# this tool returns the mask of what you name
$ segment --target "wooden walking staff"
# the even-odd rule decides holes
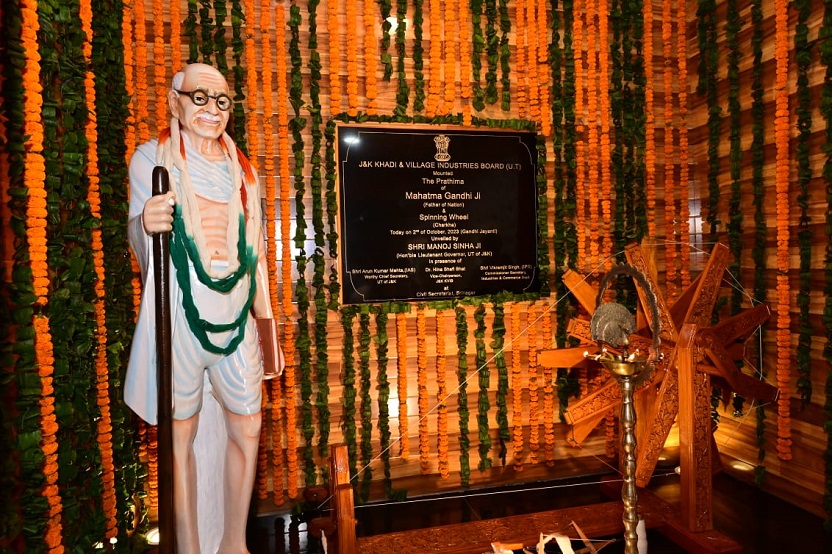
[[[158,496],[158,518],[160,538],[159,547],[161,554],[175,554],[176,549],[174,513],[172,415],[172,335],[169,290],[169,232],[164,232],[153,235],[153,254],[155,289],[157,370],[158,472],[159,477]],[[152,192],[154,196],[166,193],[169,189],[169,176],[166,168],[158,166],[153,169],[152,180]]]

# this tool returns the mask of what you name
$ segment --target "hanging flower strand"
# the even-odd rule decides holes
[[[24,96],[24,134],[29,138],[26,142],[24,183],[28,193],[26,228],[33,291],[36,297],[35,304],[42,307],[48,303],[49,281],[47,260],[46,219],[45,161],[43,156],[42,89],[40,82],[40,59],[37,34],[39,30],[38,7],[36,0],[20,0],[21,22],[21,38],[24,54],[24,67],[22,73]],[[44,538],[49,554],[60,554],[64,551],[62,529],[62,502],[58,484],[58,452],[57,434],[58,428],[53,387],[54,359],[49,317],[36,314],[33,319],[35,351],[35,361],[41,383],[40,415],[41,435],[40,447],[44,457],[43,471],[45,483],[41,493],[48,503],[48,516]]]
[[[155,102],[155,112],[156,128],[159,129],[166,127],[168,106],[167,101],[166,64],[162,63],[155,63],[153,67]],[[153,0],[152,8],[153,18],[153,56],[156,61],[165,60],[164,5],[163,0]]]
[[[443,310],[438,310],[436,314],[436,373],[438,412],[437,423],[437,439],[438,471],[441,479],[446,479],[450,476],[449,463],[448,410],[446,405],[448,393],[446,384],[447,378],[446,342],[445,337],[445,315]]]
[[[93,263],[96,276],[94,287],[95,296],[94,309],[96,321],[96,375],[97,403],[100,413],[97,425],[97,438],[101,455],[102,505],[106,520],[105,538],[114,538],[117,534],[115,476],[109,396],[109,368],[107,350],[108,341],[106,323],[104,249],[101,228],[97,227],[91,230],[91,240]],[[101,203],[99,183],[98,152],[98,137],[95,96],[95,75],[88,70],[85,76],[85,97],[88,113],[85,131],[87,142],[87,162],[86,171],[88,179],[87,199],[92,217],[101,222]],[[90,0],[80,0],[79,13],[85,38],[82,46],[87,67],[91,67],[93,33],[92,28],[92,10]]]
[[[375,6],[374,2],[364,2],[364,14],[363,12],[365,35],[364,39],[365,77],[365,93],[367,100],[367,111],[368,115],[377,115],[377,110],[378,80],[377,76],[378,66],[378,45],[375,34],[376,25]]]
[[[645,185],[646,193],[648,237],[652,238],[656,236],[655,208],[656,204],[655,177],[656,156],[655,147],[655,116],[653,111],[654,93],[653,40],[653,9],[652,2],[643,2],[644,21],[643,28],[643,51],[645,78],[645,150],[644,156],[645,164]]]
[[[792,359],[791,352],[790,312],[789,255],[789,176],[790,172],[789,155],[789,93],[788,88],[789,54],[788,5],[787,0],[775,0],[775,48],[776,70],[775,93],[775,124],[776,168],[775,185],[776,193],[777,255],[777,304],[775,309],[777,326],[776,340],[777,348],[776,376],[779,391],[778,410],[777,451],[780,459],[791,460],[790,385]]]
[[[666,266],[666,294],[669,299],[675,298],[676,292],[676,262],[675,258],[676,248],[675,230],[676,212],[676,202],[675,198],[676,188],[674,181],[673,95],[672,52],[672,0],[663,0],[662,19],[662,31],[664,66],[664,96],[665,136],[664,140],[665,168],[664,196],[665,208],[665,234],[666,246],[665,250]]]
[[[574,87],[575,93],[575,132],[576,138],[575,147],[576,187],[576,206],[575,223],[577,238],[577,251],[579,260],[586,260],[586,205],[584,201],[586,197],[585,184],[585,154],[586,150],[585,135],[585,110],[584,106],[585,84],[585,79],[583,59],[583,26],[584,0],[575,0],[573,8],[574,17],[573,24]]]
[[[471,125],[472,120],[471,107],[471,98],[473,94],[471,82],[472,70],[470,35],[470,28],[471,16],[468,7],[468,2],[460,0],[458,3],[458,10],[460,58],[460,77],[461,97],[463,117],[463,125]]]
[[[298,469],[296,428],[297,424],[295,380],[295,352],[294,329],[290,323],[294,312],[293,293],[291,238],[290,200],[291,196],[290,151],[288,120],[288,107],[285,100],[289,97],[287,78],[287,58],[285,26],[286,17],[284,2],[276,2],[275,7],[276,81],[276,97],[281,100],[278,110],[278,128],[277,132],[280,192],[281,236],[281,246],[282,318],[288,323],[283,326],[282,346],[286,365],[283,373],[285,410],[286,442],[287,494],[292,500],[298,497]]]
[[[522,303],[513,303],[511,310],[511,338],[515,346],[512,350],[511,362],[512,366],[512,414],[513,432],[512,436],[513,446],[513,464],[515,471],[522,471],[524,446],[523,441],[523,412],[522,393],[523,389],[522,374],[522,364],[518,339],[521,331],[520,314],[522,310]]]
[[[689,159],[688,149],[689,145],[687,125],[687,35],[686,31],[687,11],[685,2],[679,2],[677,6],[677,52],[678,72],[679,126],[678,130],[679,144],[679,162],[680,168],[679,183],[680,209],[679,214],[681,287],[686,287],[691,283],[690,266],[691,247],[690,243],[689,202],[689,169],[688,165]]]
[[[329,44],[329,65],[330,113],[334,116],[341,113],[341,104],[340,57],[340,41],[341,35],[338,25],[338,12],[339,2],[336,0],[330,0],[327,4],[327,28]]]
[[[416,326],[417,330],[417,378],[419,423],[418,427],[419,437],[420,471],[424,476],[430,473],[430,451],[428,421],[429,401],[427,390],[427,361],[426,338],[426,323],[424,307],[420,306],[417,310]]]
[[[396,317],[397,353],[397,392],[399,404],[399,453],[402,459],[407,460],[409,456],[408,413],[407,399],[408,395],[407,364],[407,315],[403,312],[397,312]]]

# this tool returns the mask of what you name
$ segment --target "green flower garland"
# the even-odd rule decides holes
[[[491,347],[494,353],[494,362],[498,372],[498,384],[496,396],[497,412],[496,417],[500,446],[499,455],[502,465],[505,466],[507,450],[506,443],[511,441],[511,431],[509,427],[507,399],[509,387],[509,379],[504,350],[505,338],[505,310],[502,302],[496,300],[493,306],[494,317],[492,327],[492,338]]]
[[[821,95],[821,113],[826,123],[826,140],[823,147],[826,160],[823,166],[823,177],[826,182],[826,267],[824,271],[826,282],[824,289],[823,325],[826,329],[826,345],[823,350],[823,357],[832,365],[832,184],[832,129],[832,0],[824,0],[823,24],[818,34],[820,55],[820,60],[826,67],[825,83]],[[827,374],[825,387],[826,399],[822,410],[826,417],[824,427],[828,438],[824,455],[826,474],[826,485],[823,492],[823,503],[827,516],[824,526],[827,532],[832,532],[832,372]]]
[[[752,190],[754,210],[754,245],[752,249],[752,258],[754,262],[754,299],[758,302],[765,302],[767,294],[766,261],[767,227],[764,210],[765,194],[764,166],[765,162],[764,150],[765,136],[765,112],[762,81],[763,75],[762,53],[763,33],[762,0],[752,0],[751,9],[751,18],[753,29],[751,42],[753,54],[751,95],[752,133],[751,154],[752,176]],[[755,469],[755,481],[761,483],[766,470],[762,463],[765,457],[765,408],[758,406],[756,410],[756,442],[758,449],[758,464]],[[759,343],[764,344],[764,331],[761,326],[759,333]],[[764,380],[765,374],[761,365],[758,377]]]
[[[184,21],[184,27],[183,31],[187,39],[189,50],[189,55],[187,61],[188,64],[195,63],[199,60],[199,43],[196,30],[197,22],[197,15],[198,11],[197,0],[188,0],[187,9],[187,15]]]
[[[389,20],[391,13],[392,0],[378,0],[380,10],[380,14],[382,22],[382,37],[380,43],[380,59],[383,69],[383,80],[389,82],[392,76],[393,69],[392,56],[389,51],[391,39],[390,34],[391,24]]]
[[[127,179],[127,169],[124,163],[126,150],[124,138],[125,122],[128,117],[123,53],[121,48],[113,48],[112,44],[122,44],[121,32],[122,0],[93,0],[93,34],[92,68],[96,78],[96,108],[98,129],[99,186],[102,194],[101,213],[101,225],[106,277],[105,283],[106,321],[108,332],[108,349],[110,408],[114,462],[117,468],[115,488],[119,530],[117,538],[120,544],[128,544],[128,533],[133,531],[132,508],[135,502],[133,496],[143,489],[144,470],[134,446],[135,420],[131,412],[122,401],[123,389],[122,377],[127,363],[130,339],[134,328],[133,310],[132,265],[128,257],[123,255],[127,247],[127,230],[125,224],[128,212],[127,187],[123,186]]]
[[[482,18],[483,14],[482,8],[483,4],[483,0],[470,0],[470,4],[472,21],[472,77],[473,99],[472,104],[475,110],[480,111],[484,109],[485,105],[484,101],[485,95],[481,83],[482,55],[485,50],[485,41],[482,28],[480,22]]]
[[[370,305],[363,305],[358,308],[359,314],[359,351],[360,389],[359,388],[361,419],[361,440],[360,444],[362,468],[362,474],[361,485],[357,492],[357,502],[361,504],[366,503],[369,498],[370,487],[372,482],[372,470],[371,463],[373,458],[372,443],[372,400],[370,394],[371,387],[370,354],[371,335],[370,330]]]
[[[510,75],[511,69],[510,60],[511,54],[509,40],[509,34],[511,31],[511,20],[509,14],[507,0],[499,0],[499,6],[500,26],[501,34],[499,43],[500,54],[502,94],[501,109],[508,112],[511,108],[511,82]]]
[[[413,11],[413,25],[414,35],[412,56],[413,60],[414,74],[414,83],[415,94],[413,108],[415,112],[420,112],[424,110],[426,96],[424,76],[423,42],[423,25],[424,21],[423,0],[414,0]]]
[[[729,129],[729,149],[731,192],[729,203],[727,229],[729,248],[733,255],[733,260],[729,267],[729,272],[739,279],[741,266],[743,214],[741,209],[742,187],[742,149],[740,137],[741,129],[741,107],[739,97],[739,70],[740,52],[738,42],[738,33],[742,30],[737,0],[727,0],[727,21],[725,26],[726,38],[726,47],[729,51],[727,58],[728,101]],[[733,316],[740,311],[743,294],[741,289],[737,288],[732,291],[730,312]]]
[[[477,417],[479,436],[479,449],[480,461],[477,468],[482,472],[492,467],[492,462],[489,456],[492,443],[489,431],[488,413],[490,409],[490,402],[488,394],[490,383],[490,370],[488,366],[484,339],[486,330],[485,319],[485,303],[478,303],[474,315],[477,326],[474,332],[476,351],[476,365],[479,383],[478,406],[478,413]]]
[[[245,88],[246,72],[242,65],[242,58],[245,46],[241,30],[242,22],[246,19],[239,0],[232,0],[231,16],[232,30],[232,38],[231,42],[234,62],[233,70],[234,94],[233,120],[235,129],[234,138],[237,145],[244,153],[248,154],[246,131],[246,115],[244,101],[246,97],[244,92]]]
[[[226,0],[214,0],[214,13],[215,17],[213,38],[214,48],[214,52],[216,59],[216,66],[223,76],[227,76],[228,70],[227,56],[226,55],[227,43],[225,37],[225,29],[224,24],[228,15],[227,4]]]
[[[202,56],[202,63],[211,64],[211,57],[216,51],[213,40],[213,36],[211,31],[213,27],[213,21],[210,15],[212,5],[211,0],[199,0],[201,6],[199,10],[201,37],[202,41],[199,49]]]
[[[826,183],[826,196],[827,206],[825,231],[827,239],[825,262],[825,277],[823,322],[827,335],[827,341],[823,354],[828,363],[832,364],[832,153],[828,145],[832,144],[832,83],[832,32],[832,0],[825,0],[824,4],[825,8],[822,27],[819,32],[820,61],[826,66],[825,81],[821,99],[821,111],[826,123],[825,161],[823,169],[823,176]],[[832,532],[832,484],[832,373],[828,373],[825,386],[826,401],[824,405],[825,427],[828,438],[825,454],[825,475],[824,506],[828,516],[824,524],[826,532]]]
[[[716,242],[718,229],[721,223],[719,219],[719,209],[720,189],[718,180],[720,168],[719,151],[721,116],[721,109],[719,105],[717,76],[719,57],[717,38],[716,0],[698,0],[698,29],[700,56],[698,72],[699,78],[697,93],[706,97],[708,108],[708,204],[706,220],[708,226],[709,242]]]
[[[565,227],[563,248],[566,254],[567,264],[572,268],[576,267],[578,252],[577,229],[574,222],[577,214],[577,169],[576,152],[577,138],[575,120],[575,71],[572,34],[574,18],[573,10],[574,6],[573,0],[563,0],[563,40],[564,46],[563,55],[564,71],[562,83],[562,91],[564,118],[563,143],[563,163],[565,167],[565,191],[562,211]]]
[[[325,165],[325,172],[326,190],[325,194],[327,223],[327,231],[326,236],[329,257],[335,260],[338,256],[338,198],[336,192],[336,172],[337,166],[335,160],[335,132],[336,126],[334,120],[330,120],[326,125],[324,135],[326,140]],[[330,300],[328,308],[334,311],[339,309],[340,284],[338,280],[338,271],[337,264],[333,264],[330,268],[328,291]]]
[[[812,95],[809,86],[809,72],[812,61],[812,47],[808,39],[808,27],[807,22],[811,13],[811,2],[806,0],[795,0],[794,5],[798,11],[798,20],[795,31],[795,58],[797,66],[797,125],[798,129],[796,151],[798,172],[797,181],[799,192],[797,203],[800,209],[800,215],[797,234],[800,265],[799,286],[796,303],[799,309],[798,326],[799,331],[796,358],[798,375],[797,390],[804,408],[810,404],[812,395],[811,368],[811,350],[813,330],[810,311],[812,241],[811,220],[809,213],[809,188],[813,176],[810,157],[810,143],[812,132]]]
[[[314,233],[315,250],[311,257],[314,269],[312,283],[314,294],[315,313],[314,318],[315,328],[316,376],[317,394],[315,402],[318,416],[318,455],[325,458],[329,454],[328,449],[330,426],[327,338],[326,330],[328,313],[327,288],[325,281],[326,268],[324,259],[325,235],[323,216],[322,178],[321,174],[322,158],[321,154],[323,135],[320,96],[321,66],[320,54],[317,49],[317,10],[320,0],[311,0],[308,5],[309,43],[309,88],[310,102],[307,108],[310,113],[310,133],[312,138],[310,187],[312,199],[312,221]],[[323,471],[327,464],[322,464]]]
[[[355,401],[357,395],[355,361],[354,355],[355,351],[355,339],[353,331],[353,324],[358,310],[354,307],[343,307],[341,311],[341,320],[343,331],[342,351],[343,369],[342,385],[343,389],[343,416],[341,425],[344,441],[347,445],[350,473],[351,479],[357,475],[357,457],[356,424],[355,418],[356,412]]]
[[[390,446],[389,407],[390,385],[387,377],[388,349],[388,336],[387,331],[388,315],[386,309],[382,306],[375,309],[376,333],[377,373],[378,403],[378,424],[380,443],[381,457],[383,465],[384,481],[385,490],[389,497],[392,490],[392,484],[390,470]]]
[[[303,91],[302,58],[300,51],[300,27],[302,20],[299,7],[293,3],[290,7],[288,24],[290,32],[289,52],[291,65],[290,103],[294,112],[294,117],[290,119],[289,125],[293,140],[292,147],[295,162],[293,174],[295,192],[296,230],[294,238],[295,248],[299,251],[296,258],[298,277],[295,289],[298,311],[298,333],[296,339],[296,348],[299,354],[298,366],[300,375],[301,391],[301,431],[305,442],[302,453],[306,486],[314,485],[317,481],[313,450],[313,442],[315,431],[313,426],[311,358],[311,342],[309,334],[309,292],[305,277],[308,260],[305,249],[306,235],[306,227],[304,207],[305,185],[304,174],[305,158],[302,132],[306,125],[306,121],[300,114],[304,104],[302,97]]]
[[[497,0],[485,0],[485,14],[486,18],[485,35],[485,48],[487,65],[487,69],[485,77],[485,84],[484,99],[487,104],[492,105],[497,101],[497,78],[498,52],[499,40],[497,34]]]
[[[397,27],[396,31],[397,63],[397,68],[398,84],[396,98],[396,106],[394,110],[394,115],[406,118],[409,101],[409,88],[405,69],[406,47],[406,40],[405,36],[406,28],[406,24],[407,0],[397,0]]]
[[[470,460],[469,456],[470,440],[468,436],[470,416],[468,406],[467,392],[468,368],[467,349],[468,329],[466,311],[462,306],[457,305],[455,309],[458,367],[458,391],[457,395],[459,424],[460,466],[460,479],[462,487],[468,487],[470,483]]]

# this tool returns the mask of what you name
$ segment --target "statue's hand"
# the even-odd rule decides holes
[[[145,204],[142,214],[142,219],[145,232],[149,235],[164,232],[172,231],[173,213],[176,201],[174,193],[169,191],[169,192],[151,197]]]

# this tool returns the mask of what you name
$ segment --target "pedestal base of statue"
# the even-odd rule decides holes
[[[222,536],[224,521],[224,496],[223,491],[225,455],[228,441],[222,407],[212,394],[212,387],[206,373],[205,377],[202,408],[199,417],[199,424],[194,446],[197,474],[197,494],[198,526],[200,549],[201,553],[214,553],[218,549]]]

